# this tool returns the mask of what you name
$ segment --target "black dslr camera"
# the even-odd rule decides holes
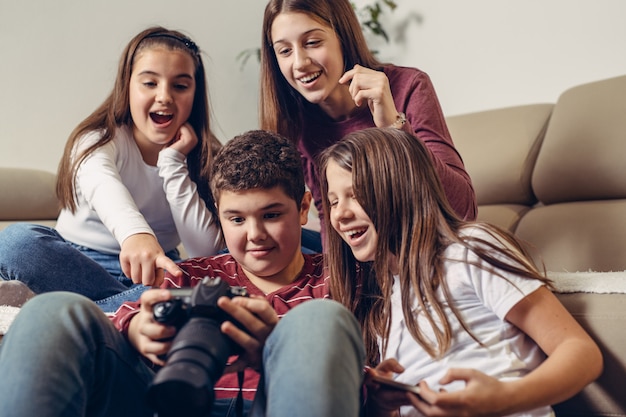
[[[214,401],[214,384],[221,377],[229,356],[241,352],[240,347],[219,330],[221,323],[227,320],[239,325],[234,319],[217,306],[217,300],[221,297],[249,296],[243,287],[232,287],[219,278],[205,277],[198,285],[192,288],[172,289],[172,299],[154,304],[153,313],[156,321],[175,326],[179,329],[166,358],[166,364],[156,375],[147,392],[147,401],[160,417],[179,416],[200,417],[209,415]]]

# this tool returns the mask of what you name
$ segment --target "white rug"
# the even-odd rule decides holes
[[[21,308],[17,307],[4,305],[0,305],[0,335],[4,335],[9,328],[10,325]]]
[[[556,292],[561,293],[626,293],[626,270],[619,272],[548,272],[548,277],[553,280]]]

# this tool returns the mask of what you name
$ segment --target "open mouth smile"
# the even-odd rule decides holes
[[[150,114],[150,118],[156,123],[161,125],[169,122],[173,119],[174,115],[172,113],[168,113],[160,111],[156,111],[158,112],[151,112]]]
[[[367,230],[366,226],[365,228],[352,229],[347,231],[342,232],[348,241],[353,241],[357,239],[363,235]]]
[[[300,82],[304,84],[308,84],[314,81],[320,77],[322,73],[322,71],[319,71],[297,79]]]

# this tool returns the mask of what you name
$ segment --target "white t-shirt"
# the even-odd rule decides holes
[[[452,260],[445,262],[445,274],[451,296],[466,325],[484,346],[480,346],[460,325],[447,304],[445,308],[446,317],[450,317],[453,337],[450,348],[441,359],[435,360],[414,340],[405,324],[401,304],[399,279],[395,277],[392,292],[392,320],[388,346],[385,358],[395,358],[406,370],[395,379],[410,384],[416,384],[424,379],[432,389],[437,390],[442,387],[449,391],[463,389],[465,382],[457,381],[441,387],[438,382],[450,368],[473,368],[501,380],[518,379],[537,367],[545,359],[545,355],[531,338],[504,319],[509,310],[523,298],[543,285],[540,281],[526,279],[506,273],[507,280],[468,263],[483,263],[477,255],[458,244],[454,244],[446,249],[444,257]],[[515,416],[552,416],[550,406]],[[420,328],[434,341],[431,328],[424,316],[418,318]],[[414,407],[401,407],[401,416],[422,416]],[[473,230],[486,239],[491,239],[484,232]],[[438,289],[438,298],[443,301],[443,293]]]
[[[182,242],[189,256],[206,256],[214,254],[219,250],[219,233],[216,225],[211,223],[212,215],[198,194],[196,185],[190,180],[184,154],[168,147],[160,151],[156,168],[145,163],[128,127],[118,128],[113,140],[99,148],[83,161],[78,170],[76,183],[77,209],[74,214],[65,209],[61,211],[55,228],[67,240],[108,254],[119,254],[121,242],[135,233],[149,233],[155,235],[165,252],[176,248]],[[101,135],[97,132],[93,132],[80,139],[77,149],[81,150],[97,141]]]

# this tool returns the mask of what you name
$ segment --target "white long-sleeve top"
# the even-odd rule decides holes
[[[118,128],[113,140],[96,150],[84,160],[77,171],[76,184],[77,210],[73,213],[66,209],[62,210],[58,219],[56,229],[65,239],[104,253],[119,254],[122,242],[132,234],[147,233],[154,235],[165,252],[172,250],[182,242],[189,256],[208,256],[216,253],[219,249],[220,234],[211,214],[197,192],[197,187],[189,177],[185,156],[174,149],[164,148],[159,154],[156,168],[145,163],[128,127]],[[100,132],[92,132],[79,140],[75,155],[99,139]]]

